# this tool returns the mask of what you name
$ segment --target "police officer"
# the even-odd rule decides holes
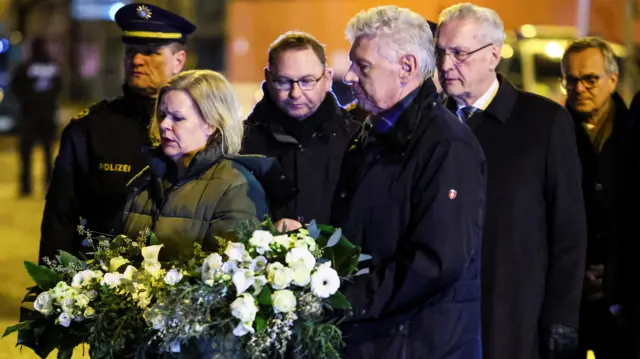
[[[81,238],[76,234],[80,216],[84,218],[88,229],[98,232],[109,232],[113,227],[114,221],[126,199],[126,183],[146,165],[143,149],[148,143],[147,126],[151,118],[157,91],[168,79],[182,70],[187,56],[185,49],[186,37],[195,31],[195,26],[182,17],[156,6],[139,3],[123,6],[115,15],[115,20],[123,32],[122,40],[125,45],[125,83],[123,87],[123,95],[113,100],[103,101],[78,114],[64,129],[50,187],[48,191],[41,230],[40,261],[46,256],[53,259],[60,249],[76,254],[81,248]]]

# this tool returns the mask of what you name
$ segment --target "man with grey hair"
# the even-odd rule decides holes
[[[616,58],[610,46],[602,39],[595,37],[577,39],[568,46],[562,59],[562,82],[567,91],[566,106],[574,120],[578,151],[582,163],[583,189],[588,225],[587,260],[584,278],[583,296],[580,313],[580,341],[578,357],[584,358],[588,350],[594,350],[597,359],[624,358],[623,347],[620,340],[621,328],[614,317],[615,309],[625,308],[627,312],[636,309],[629,305],[628,284],[630,280],[629,264],[634,252],[630,247],[627,225],[632,218],[633,206],[629,194],[633,192],[631,165],[631,146],[634,141],[633,121],[623,99],[615,92],[619,74]]]
[[[352,314],[342,325],[345,343],[345,358],[382,358],[479,359],[481,355],[480,324],[480,284],[479,273],[485,190],[485,160],[479,144],[469,129],[455,118],[440,102],[431,76],[435,67],[432,33],[426,20],[412,10],[391,6],[382,6],[360,12],[349,21],[346,32],[351,45],[350,54],[351,66],[343,78],[352,88],[359,106],[370,114],[345,156],[332,208],[332,224],[341,227],[345,236],[372,256],[368,274],[358,276],[343,289],[352,306]]]
[[[586,239],[586,227],[581,185],[581,175],[572,122],[568,113],[562,106],[542,97],[516,89],[507,79],[496,73],[505,36],[502,22],[496,11],[467,3],[450,6],[441,13],[435,49],[441,84],[448,97],[447,107],[474,131],[482,146],[487,159],[488,173],[486,217],[482,253],[482,316],[484,357],[494,359],[572,358],[577,344],[578,311],[584,270]]]

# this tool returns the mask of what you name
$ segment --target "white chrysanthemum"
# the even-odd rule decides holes
[[[305,248],[292,248],[286,255],[285,261],[291,268],[301,266],[311,271],[315,266],[316,260],[314,256]]]
[[[264,254],[266,252],[270,250],[270,245],[273,239],[273,235],[270,232],[262,230],[255,230],[249,242],[250,245],[256,248],[256,252],[260,254]]]
[[[327,298],[336,293],[340,286],[340,280],[338,275],[336,271],[332,268],[328,266],[320,266],[316,271],[311,277],[311,289],[314,294],[321,298]]]

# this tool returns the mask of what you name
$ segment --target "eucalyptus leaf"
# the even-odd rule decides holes
[[[24,263],[26,270],[30,276],[34,281],[38,287],[44,291],[48,290],[56,286],[59,280],[59,276],[56,272],[49,268],[44,266],[40,266],[32,262],[24,261]]]
[[[21,330],[30,328],[31,324],[35,321],[31,320],[27,320],[20,323],[6,328],[2,337],[3,338],[13,333]]]
[[[358,276],[368,274],[370,273],[370,269],[368,268],[364,268],[362,269],[357,272],[356,272],[354,276]]]
[[[337,292],[330,297],[329,296],[328,301],[332,308],[337,309],[346,310],[351,309],[351,305],[347,298],[341,292]]]
[[[314,218],[309,224],[307,228],[308,232],[309,232],[309,236],[313,238],[313,239],[317,239],[320,236],[321,232],[317,225],[317,224]]]
[[[339,227],[331,236],[328,241],[326,245],[326,247],[328,247],[330,248],[335,246],[340,240],[342,236],[342,231]]]
[[[372,256],[367,254],[360,254],[358,261],[359,262],[367,261],[368,260],[372,259]]]

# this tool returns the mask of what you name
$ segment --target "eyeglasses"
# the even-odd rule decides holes
[[[595,87],[598,83],[601,78],[600,76],[591,74],[592,75],[585,75],[580,77],[566,76],[562,77],[562,86],[566,89],[576,89],[578,82],[582,83],[585,89],[591,89]]]
[[[293,88],[294,84],[298,84],[299,88],[303,91],[310,91],[314,89],[320,79],[321,80],[325,75],[325,71],[317,78],[305,78],[298,80],[294,80],[283,78],[276,79],[271,81],[275,89],[279,91],[289,91]]]
[[[436,47],[435,49],[436,61],[443,61],[447,54],[451,55],[456,62],[461,63],[465,61],[472,55],[492,45],[492,43],[489,43],[476,49],[471,51],[463,51],[454,49],[450,51]]]

